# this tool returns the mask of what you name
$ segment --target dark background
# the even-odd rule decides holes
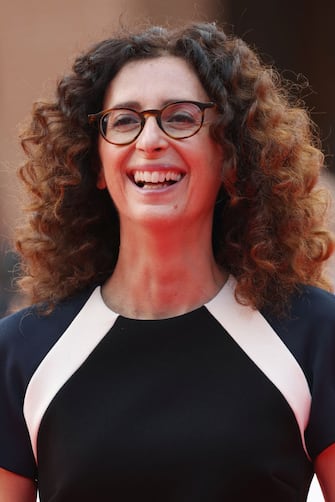
[[[335,0],[316,0],[312,1],[294,0],[230,0],[229,5],[231,29],[234,33],[241,37],[252,46],[256,46],[266,62],[274,64],[286,78],[295,81],[303,81],[302,75],[309,83],[310,87],[303,92],[304,99],[311,113],[313,121],[319,126],[324,150],[326,154],[326,163],[335,174],[335,163],[333,158],[335,150],[335,47],[334,34],[335,12]]]

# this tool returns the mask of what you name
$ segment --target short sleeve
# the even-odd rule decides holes
[[[18,313],[0,320],[0,466],[5,469],[30,478],[36,478],[36,465],[31,446],[29,435],[24,418],[23,411],[24,396],[30,374],[28,360],[24,355],[29,352],[29,340],[20,329],[20,321],[23,315]]]
[[[326,448],[335,442],[335,301],[332,301],[322,309],[322,315],[317,316],[318,321],[315,319],[314,326],[315,338],[311,344],[309,358],[311,362],[311,385],[312,402],[309,423],[305,434],[307,447],[313,459]]]
[[[267,313],[267,319],[289,349],[298,362],[305,375],[312,396],[309,420],[305,432],[305,442],[309,455],[313,459],[326,448],[335,442],[335,295],[313,286],[302,286],[291,299],[288,312],[283,317],[276,317]]]
[[[89,288],[72,298],[65,300],[55,307],[53,311],[47,315],[42,312],[40,308],[32,306],[0,320],[0,467],[36,480],[37,468],[31,445],[30,438],[23,412],[24,400],[27,387],[36,370],[46,355],[66,329],[86,301],[93,288]]]

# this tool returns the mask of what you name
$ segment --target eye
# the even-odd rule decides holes
[[[184,124],[192,124],[195,122],[195,118],[192,114],[185,112],[178,111],[180,112],[176,112],[169,116],[166,120],[167,122],[181,125]]]
[[[141,123],[140,117],[133,111],[120,109],[122,110],[114,110],[110,112],[103,117],[103,127],[104,131],[113,130],[111,131],[125,132],[129,131],[138,127]]]
[[[201,112],[194,104],[176,104],[170,105],[165,109],[163,114],[162,119],[166,125],[170,128],[177,129],[187,129],[194,126],[199,124],[201,120]]]

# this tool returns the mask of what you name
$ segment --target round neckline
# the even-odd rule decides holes
[[[105,302],[102,295],[102,285],[98,285],[96,288],[99,294],[99,300],[102,304],[101,307],[105,310],[106,314],[119,317],[123,319],[131,321],[152,322],[166,321],[183,317],[193,313],[203,308],[215,303],[218,299],[226,290],[230,289],[234,289],[236,281],[230,273],[222,286],[217,292],[210,300],[203,304],[195,308],[190,310],[183,313],[168,317],[156,318],[146,318],[134,317],[126,316],[110,308]]]

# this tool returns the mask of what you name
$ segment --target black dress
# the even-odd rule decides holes
[[[26,309],[2,320],[0,324],[0,466],[25,476],[38,479],[41,502],[80,502],[105,501],[128,502],[220,502],[282,502],[305,501],[313,473],[312,460],[324,449],[335,442],[335,296],[316,288],[306,287],[293,299],[289,316],[281,319],[264,315],[276,333],[277,342],[291,355],[306,381],[312,398],[308,423],[303,440],[293,408],[274,383],[227,332],[220,320],[225,317],[225,296],[228,284],[212,301],[200,308],[180,316],[162,320],[134,320],[115,314],[104,305],[98,288],[61,303],[50,316],[40,316],[35,308]],[[276,349],[273,353],[274,365],[278,365],[279,354]],[[284,373],[286,362],[280,359]],[[222,307],[222,317],[215,315]],[[305,439],[307,454],[302,446]]]

